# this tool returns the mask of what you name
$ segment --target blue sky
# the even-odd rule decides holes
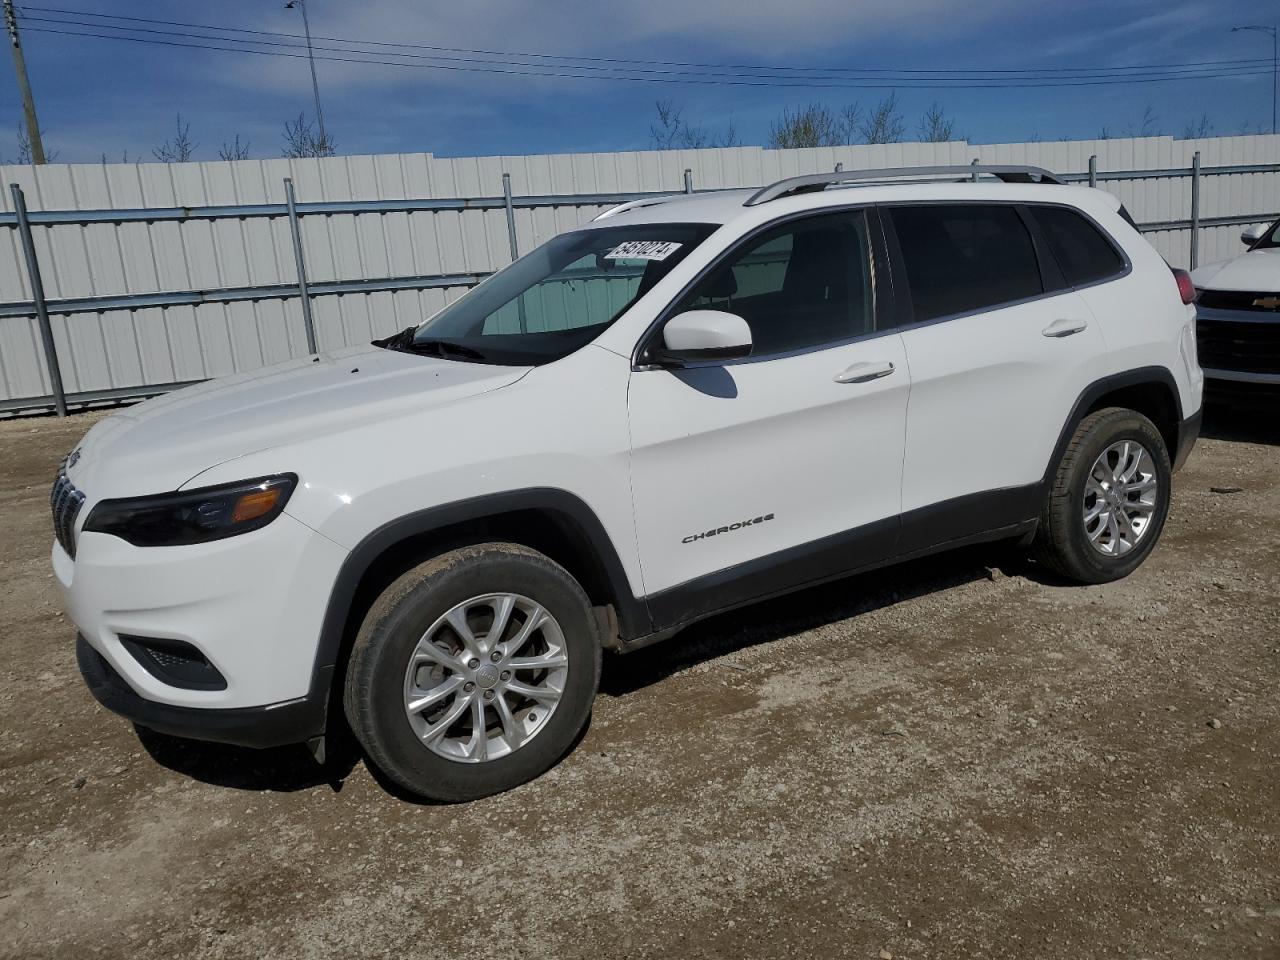
[[[519,4],[494,0],[309,0],[312,31],[317,36],[562,55],[708,63],[821,67],[960,69],[1094,68],[1272,56],[1269,36],[1229,32],[1233,24],[1280,22],[1280,0],[1079,0],[1070,4],[1014,0],[794,0],[786,5],[735,0],[655,0],[621,5],[574,0]],[[301,33],[301,16],[277,0],[34,0],[22,6],[27,17],[24,45],[47,147],[62,161],[151,158],[151,149],[170,135],[179,111],[190,123],[198,159],[215,159],[219,145],[239,133],[255,157],[280,156],[282,122],[312,107],[306,60],[61,35],[34,28],[92,32],[92,28],[50,23],[69,16],[48,7],[285,33]],[[430,151],[443,156],[646,149],[656,99],[670,99],[715,134],[731,120],[744,143],[764,143],[780,110],[806,101],[872,106],[887,90],[819,89],[562,79],[322,61],[317,67],[326,122],[342,153]],[[957,121],[957,133],[979,142],[1093,137],[1105,126],[1117,137],[1137,129],[1150,105],[1158,132],[1179,136],[1188,123],[1206,114],[1218,135],[1270,128],[1272,79],[1269,74],[1140,84],[1031,89],[897,89],[909,130],[935,100]],[[0,156],[13,158],[21,113],[12,68],[0,62]],[[182,38],[156,32],[147,38],[182,42]],[[181,33],[182,27],[134,24]]]

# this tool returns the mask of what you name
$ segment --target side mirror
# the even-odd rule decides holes
[[[695,362],[721,362],[747,357],[752,351],[752,335],[747,321],[741,317],[727,312],[712,310],[692,310],[677,315],[666,322],[663,331],[663,344],[653,359],[659,364],[677,366]]]
[[[1240,236],[1241,241],[1247,246],[1251,246],[1257,242],[1267,231],[1270,225],[1266,224],[1255,224],[1245,229]]]

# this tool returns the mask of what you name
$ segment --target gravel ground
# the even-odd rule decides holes
[[[59,459],[99,414],[0,423],[1,594],[0,605],[0,955],[16,957],[728,957],[1280,958],[1280,435],[1274,413],[1248,421],[1219,413],[1177,483],[1172,515],[1159,549],[1131,579],[1099,588],[1061,585],[999,547],[971,550],[841,582],[707,622],[660,646],[608,661],[592,725],[576,752],[544,778],[505,795],[459,807],[421,806],[389,794],[354,757],[318,769],[300,747],[261,753],[168,740],[133,728],[95,705],[76,674],[70,625],[59,611],[49,569],[48,485]]]

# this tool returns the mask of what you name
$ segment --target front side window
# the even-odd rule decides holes
[[[1032,240],[1014,206],[941,204],[927,207],[889,207],[906,274],[916,322],[990,308],[1039,295],[1044,289]]]
[[[379,343],[385,347],[468,361],[516,365],[536,365],[563,358],[596,338],[717,228],[708,224],[658,223],[579,230],[557,236],[485,281],[422,325]]]
[[[676,306],[674,314],[694,309],[718,309],[744,317],[751,329],[754,356],[773,355],[847,340],[873,330],[873,292],[865,212],[858,210],[816,216],[782,224],[746,242],[710,271]]]
[[[1034,206],[1028,208],[1041,229],[1062,271],[1067,283],[1074,286],[1096,282],[1118,275],[1124,268],[1124,262],[1112,243],[1105,238],[1094,225],[1079,213],[1062,207]]]

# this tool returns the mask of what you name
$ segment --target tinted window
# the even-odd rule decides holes
[[[890,207],[904,263],[916,321],[973,311],[1037,295],[1044,292],[1032,241],[1015,208],[995,205],[942,205],[927,207]]]
[[[865,215],[857,211],[825,215],[789,222],[748,241],[702,279],[677,306],[676,313],[692,309],[719,309],[742,316],[752,329],[753,353],[761,356],[841,341],[873,330],[872,287]]]
[[[1111,243],[1084,217],[1070,209],[1051,207],[1030,207],[1031,211],[1041,228],[1068,284],[1075,285],[1089,283],[1116,275],[1123,270],[1123,261]]]

